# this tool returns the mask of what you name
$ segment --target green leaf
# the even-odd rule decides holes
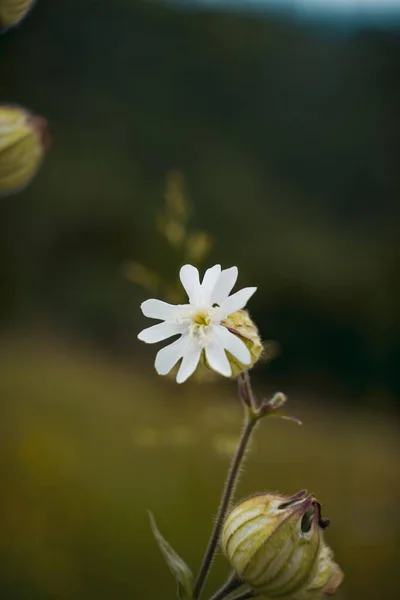
[[[300,420],[296,417],[288,415],[285,414],[280,411],[274,411],[265,416],[291,421],[300,426],[304,423]]]
[[[157,527],[155,519],[152,513],[148,510],[150,523],[153,534],[166,562],[177,583],[178,589],[178,598],[181,600],[192,600],[193,596],[193,576],[191,571],[187,565],[162,536]]]

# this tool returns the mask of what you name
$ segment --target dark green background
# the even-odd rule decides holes
[[[165,171],[176,167],[184,172],[195,210],[195,225],[210,232],[217,242],[212,261],[242,266],[245,281],[254,282],[261,288],[253,303],[253,313],[266,335],[280,340],[285,350],[278,368],[287,374],[323,372],[354,387],[355,394],[374,384],[399,392],[397,369],[400,339],[398,268],[400,255],[398,239],[399,197],[398,159],[399,53],[397,34],[365,30],[346,37],[324,29],[303,30],[288,23],[222,13],[182,12],[147,1],[40,1],[22,25],[1,38],[1,99],[28,107],[48,118],[55,143],[39,178],[22,195],[1,200],[1,316],[3,325],[39,314],[75,329],[77,333],[117,345],[128,327],[137,323],[135,304],[138,293],[119,277],[118,266],[129,257],[138,259],[158,270],[176,270],[153,229],[154,214],[161,205]]]

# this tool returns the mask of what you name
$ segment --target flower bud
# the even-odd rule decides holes
[[[320,525],[320,505],[312,495],[303,491],[291,497],[267,493],[251,497],[234,508],[225,521],[222,537],[222,549],[240,578],[246,582],[259,594],[264,594],[269,597],[289,597],[303,591],[316,572],[320,551],[323,545],[322,532]]]
[[[237,335],[246,345],[250,351],[251,359],[250,365],[246,365],[240,362],[230,354],[228,354],[229,360],[232,370],[232,377],[236,377],[241,373],[251,368],[257,361],[260,357],[263,350],[262,344],[257,327],[251,319],[247,311],[243,310],[240,310],[228,316],[221,324],[229,329],[233,333]]]
[[[45,152],[49,145],[49,136],[47,132],[47,123],[42,117],[34,116],[22,108],[10,106],[0,106],[0,196],[10,194],[20,190],[27,185],[38,170]]]
[[[4,28],[6,29],[15,25],[19,23],[27,14],[33,5],[36,0],[0,0],[0,28]]]
[[[319,553],[315,571],[313,577],[304,590],[290,598],[290,600],[319,600],[322,596],[329,595],[333,595],[343,580],[344,575],[339,566],[333,561],[333,553],[329,546],[323,544]]]

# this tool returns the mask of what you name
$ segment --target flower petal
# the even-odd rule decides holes
[[[220,306],[220,311],[218,311],[220,319],[226,318],[229,315],[245,307],[250,297],[254,294],[257,289],[256,287],[248,287],[240,290],[222,302]]]
[[[144,316],[155,319],[166,320],[173,317],[177,315],[180,309],[180,307],[176,305],[172,305],[157,299],[148,299],[141,304],[141,309],[144,315]]]
[[[162,322],[141,331],[138,336],[139,339],[147,343],[156,343],[163,340],[175,335],[183,333],[183,331],[188,327],[174,323]]]
[[[223,269],[218,280],[212,292],[210,300],[211,300],[211,304],[217,303],[219,304],[228,297],[236,282],[238,275],[238,270],[236,266],[232,267],[224,270]]]
[[[182,335],[180,338],[163,348],[157,353],[155,361],[155,368],[158,374],[165,375],[175,366],[179,359],[181,359],[190,340],[188,335]]]
[[[215,339],[220,342],[224,349],[230,352],[234,358],[236,358],[241,364],[247,365],[251,363],[251,354],[245,343],[237,336],[231,332],[225,327],[221,325],[213,326],[213,334]]]
[[[200,357],[202,351],[202,347],[198,344],[194,342],[190,342],[186,348],[176,379],[177,383],[182,383],[188,379],[193,373],[197,367]]]
[[[220,277],[221,271],[221,265],[217,264],[211,268],[207,269],[203,278],[201,286],[200,303],[203,304],[210,304],[211,300],[211,295],[215,286],[218,281]]]
[[[180,279],[183,286],[188,296],[190,304],[197,304],[200,294],[201,288],[199,278],[199,274],[198,270],[193,266],[188,264],[183,266],[180,270]]]
[[[213,343],[205,347],[206,358],[209,365],[212,369],[222,375],[227,377],[231,376],[232,372],[230,364],[225,352],[221,345],[217,343]]]

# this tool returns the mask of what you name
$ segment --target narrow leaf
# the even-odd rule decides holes
[[[270,417],[277,418],[290,421],[300,426],[303,424],[301,420],[296,417],[288,415],[285,414],[279,411],[274,411],[270,413],[269,412],[268,417]]]
[[[193,596],[193,576],[191,571],[182,558],[178,555],[164,538],[159,531],[154,517],[152,513],[148,511],[152,531],[156,541],[171,572],[178,586],[178,596],[180,600],[192,600]]]

